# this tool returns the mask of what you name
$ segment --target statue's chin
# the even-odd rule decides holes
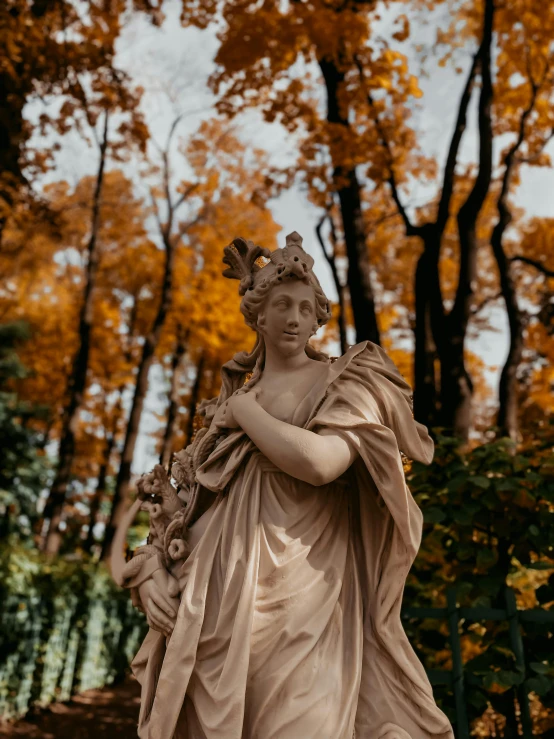
[[[305,350],[306,341],[301,336],[284,336],[282,335],[270,342],[276,350],[284,357],[288,358],[303,354]]]

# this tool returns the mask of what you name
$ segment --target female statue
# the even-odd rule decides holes
[[[133,602],[145,612],[151,628],[131,666],[142,687],[138,735],[144,739],[389,739],[453,739],[452,727],[435,703],[429,681],[404,632],[400,617],[402,590],[421,541],[422,516],[405,483],[401,453],[429,464],[435,450],[426,428],[413,419],[411,390],[383,349],[369,341],[355,345],[335,361],[315,351],[307,341],[330,318],[328,302],[312,269],[313,259],[301,248],[302,239],[295,231],[286,237],[286,247],[271,252],[238,237],[225,250],[226,276],[240,279],[241,311],[257,338],[252,353],[239,353],[223,367],[220,397],[201,404],[202,427],[189,447],[177,454],[172,469],[173,486],[160,465],[139,482],[139,498],[131,509],[125,527],[140,507],[150,512],[151,530],[148,542],[126,565],[114,563],[114,575],[131,590]]]

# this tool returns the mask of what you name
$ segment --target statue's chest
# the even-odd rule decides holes
[[[288,388],[277,391],[267,392],[264,390],[261,397],[258,402],[269,414],[278,419],[289,422],[306,394],[303,389],[293,388]]]
[[[260,394],[258,401],[267,412],[275,418],[290,423],[295,413],[301,404],[307,397],[319,384],[321,379],[326,371],[326,366],[317,366],[312,368],[310,372],[295,374],[289,374],[284,381],[279,378],[279,382],[272,381],[265,383],[263,377],[259,384]]]

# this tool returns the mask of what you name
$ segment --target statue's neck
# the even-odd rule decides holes
[[[266,378],[277,377],[289,372],[303,368],[312,362],[304,351],[294,355],[285,356],[274,347],[266,343],[265,350],[265,358],[263,374]]]

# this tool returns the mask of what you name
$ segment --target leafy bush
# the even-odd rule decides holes
[[[462,453],[454,439],[438,434],[434,462],[428,466],[414,462],[406,475],[409,486],[424,514],[424,533],[421,549],[408,580],[405,593],[405,605],[446,606],[446,588],[456,586],[460,606],[505,608],[504,586],[509,584],[515,590],[519,607],[554,606],[554,428],[551,424],[517,451],[509,440],[501,439]],[[513,721],[513,687],[522,683],[525,676],[516,668],[507,622],[482,621],[477,623],[462,622],[462,649],[466,672],[473,676],[465,688],[470,719],[477,719],[490,702],[494,710]],[[554,708],[554,636],[551,623],[525,623],[522,629],[526,662],[526,690],[536,692],[545,708]],[[427,620],[418,624],[410,623],[407,629],[423,660],[430,668],[451,669],[447,623]],[[442,688],[437,691],[452,715],[452,695]]]

